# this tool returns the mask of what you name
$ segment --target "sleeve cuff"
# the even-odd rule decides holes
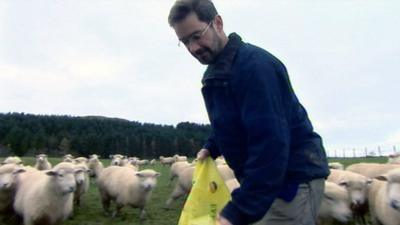
[[[248,222],[246,219],[245,215],[241,213],[239,209],[230,201],[224,208],[221,213],[221,215],[231,222],[234,225],[241,225],[248,224]]]

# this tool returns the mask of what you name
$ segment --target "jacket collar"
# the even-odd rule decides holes
[[[204,84],[205,80],[210,79],[225,79],[229,77],[229,72],[235,56],[237,51],[239,48],[243,43],[241,37],[235,33],[233,33],[228,36],[229,39],[228,42],[224,48],[213,63],[208,65],[208,66],[203,76],[202,83]]]

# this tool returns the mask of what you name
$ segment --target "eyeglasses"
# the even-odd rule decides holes
[[[180,47],[182,42],[185,46],[189,46],[192,42],[196,42],[200,40],[205,34],[211,25],[212,24],[212,20],[202,31],[198,31],[192,34],[188,37],[180,39],[178,43],[178,47],[179,45]]]

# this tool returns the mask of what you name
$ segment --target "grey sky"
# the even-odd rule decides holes
[[[177,38],[167,22],[167,16],[173,0],[125,0],[101,1],[5,0],[0,2],[0,112],[18,112],[82,116],[89,115],[99,115],[160,124],[175,124],[181,121],[208,123],[207,117],[200,91],[201,85],[200,81],[204,68],[185,49],[177,46]],[[216,6],[224,20],[226,33],[237,32],[246,41],[264,48],[282,60],[288,69],[293,86],[300,100],[307,109],[316,129],[323,136],[327,149],[374,148],[379,145],[390,150],[394,144],[400,151],[400,106],[399,101],[400,65],[400,0],[334,0],[329,1],[301,0],[282,1],[250,0],[214,0]]]

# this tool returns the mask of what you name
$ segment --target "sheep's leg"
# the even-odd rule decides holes
[[[177,184],[174,190],[167,201],[166,202],[164,207],[165,209],[169,209],[170,206],[172,202],[184,195],[185,195],[186,192],[184,190],[181,186],[182,185]]]
[[[110,212],[110,209],[109,211],[111,200],[107,197],[102,195],[101,197],[102,201],[103,210],[105,215],[108,216]]]
[[[140,220],[142,220],[146,219],[145,216],[146,213],[144,207],[140,208]]]
[[[112,215],[112,218],[115,218],[119,213],[123,206],[123,205],[117,203],[116,206],[115,210]]]

